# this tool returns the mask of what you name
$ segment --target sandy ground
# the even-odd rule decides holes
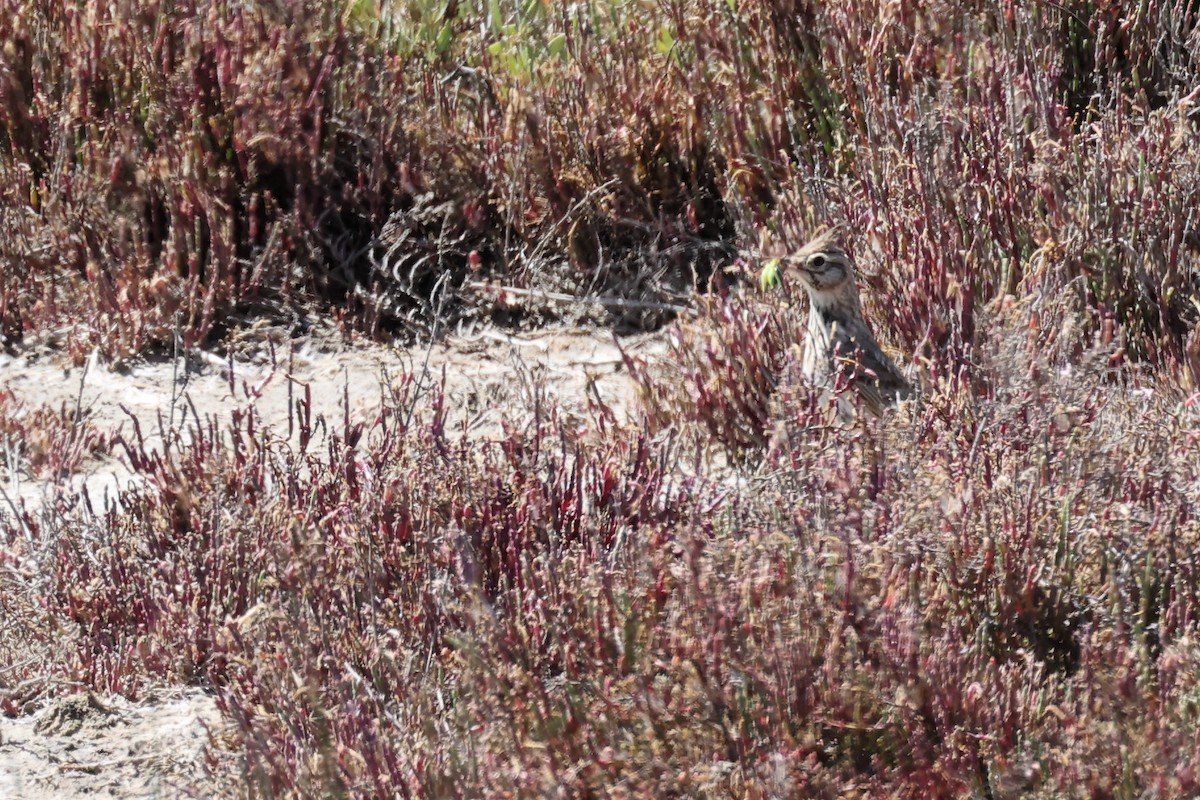
[[[289,402],[309,389],[314,411],[340,427],[348,399],[350,417],[370,421],[379,407],[383,387],[411,374],[440,383],[444,369],[448,406],[473,435],[486,436],[498,429],[499,415],[532,407],[539,390],[565,410],[586,408],[588,394],[608,404],[620,417],[631,411],[636,397],[619,350],[653,359],[666,351],[666,337],[660,333],[616,340],[609,332],[559,329],[528,336],[489,331],[424,348],[401,350],[366,343],[349,347],[315,339],[275,348],[260,347],[232,363],[213,354],[193,353],[188,359],[132,365],[120,373],[95,363],[71,367],[56,352],[35,350],[0,356],[0,386],[29,406],[81,407],[98,430],[131,432],[134,416],[150,443],[161,442],[162,429],[186,429],[194,414],[226,422],[232,413],[253,406],[266,424],[287,431]],[[28,716],[0,720],[0,799],[25,800],[176,797],[181,786],[195,786],[207,725],[220,724],[213,699],[196,690],[132,705],[120,698],[79,695],[64,698]],[[54,486],[33,481],[7,463],[13,451],[6,447],[0,458],[0,517],[10,513],[10,504],[38,510],[59,492],[77,492],[85,485],[94,503],[111,502],[135,477],[111,454],[90,459],[80,474],[69,476]]]
[[[655,357],[666,350],[664,334],[650,334],[616,340],[609,332],[559,329],[528,336],[485,331],[468,338],[452,338],[433,347],[402,350],[364,343],[350,347],[312,340],[273,349],[259,348],[247,359],[231,362],[211,353],[195,353],[185,360],[135,364],[119,373],[92,362],[79,366],[67,365],[56,352],[0,355],[0,390],[9,390],[28,406],[81,407],[98,430],[132,434],[134,417],[149,442],[161,441],[162,427],[185,431],[196,415],[227,423],[232,413],[254,407],[263,421],[279,432],[287,430],[289,404],[310,391],[314,417],[324,414],[330,425],[340,427],[347,399],[351,418],[370,422],[378,410],[385,385],[398,383],[406,373],[414,374],[426,385],[441,382],[444,370],[448,405],[456,422],[465,420],[474,436],[495,431],[500,414],[532,406],[537,386],[566,410],[585,407],[588,394],[597,395],[622,416],[634,403],[634,392],[623,365],[620,348],[633,355]],[[0,453],[0,487],[8,496],[0,498],[0,514],[8,510],[8,498],[37,509],[53,491],[75,490],[85,485],[94,501],[114,496],[132,477],[115,458],[103,458],[54,486],[25,479],[19,470],[7,470],[4,454]]]
[[[197,690],[133,705],[119,697],[105,698],[84,694],[64,697],[31,716],[0,721],[0,798],[39,800],[54,798],[178,798],[182,786],[193,786],[200,777],[200,760],[207,738],[206,727],[219,728],[220,718],[212,699]]]

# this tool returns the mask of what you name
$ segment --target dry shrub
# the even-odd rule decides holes
[[[108,449],[110,437],[100,432],[88,418],[87,410],[67,408],[65,402],[57,410],[47,406],[32,408],[16,398],[11,392],[0,390],[0,443],[4,448],[6,470],[11,478],[26,472],[30,477],[56,480],[65,478],[77,472],[86,459]]]
[[[798,370],[794,368],[804,325],[799,314],[764,301],[760,295],[717,297],[701,303],[699,313],[679,320],[668,332],[669,356],[655,362],[626,356],[626,365],[636,383],[651,431],[669,431],[704,450],[716,445],[737,461],[762,452],[779,420],[777,408],[772,408],[772,398],[782,384],[785,390],[795,384]]]
[[[17,280],[0,287],[0,333],[12,340],[30,328],[67,328],[78,353],[97,343],[112,358],[219,336],[249,313],[283,315],[331,302],[350,323],[425,333],[485,315],[509,324],[582,314],[558,295],[608,301],[606,324],[652,327],[735,256],[734,241],[756,242],[762,230],[785,241],[826,221],[849,222],[873,287],[889,296],[881,323],[922,356],[969,364],[980,336],[977,309],[1007,294],[1077,291],[1096,312],[1125,328],[1130,355],[1155,361],[1178,360],[1197,319],[1196,170],[1194,120],[1195,13],[1173,4],[1005,8],[948,3],[831,5],[773,1],[738,7],[697,2],[560,9],[534,4],[509,11],[461,2],[446,17],[430,8],[245,6],[214,1],[182,6],[84,3],[61,12],[18,2],[4,22],[3,220],[12,232],[3,255]],[[1051,269],[1038,270],[1037,254],[1051,254]]]
[[[631,430],[615,428],[604,412],[568,422],[549,405],[487,442],[456,434],[439,392],[417,397],[412,380],[402,381],[373,424],[342,424],[319,451],[303,399],[291,444],[246,415],[223,427],[192,423],[187,437],[167,435],[167,452],[150,451],[135,431],[125,438],[126,458],[147,483],[103,515],[76,515],[22,534],[45,559],[46,579],[20,581],[22,630],[56,659],[46,668],[71,681],[136,697],[149,683],[176,682],[210,685],[235,732],[210,756],[221,794],[541,795],[559,789],[585,797],[620,783],[637,795],[991,796],[1082,796],[1132,785],[1184,796],[1197,788],[1178,760],[1193,748],[1197,719],[1186,706],[1200,597],[1197,565],[1200,441],[1192,432],[1195,416],[1168,382],[1148,393],[1134,368],[1108,365],[1116,346],[1100,341],[1080,354],[1067,324],[1087,309],[1062,298],[1039,306],[999,305],[980,323],[1002,334],[980,349],[976,378],[932,383],[921,402],[879,425],[797,429],[787,453],[756,479],[732,484],[680,441],[704,424],[699,412],[676,416],[677,436],[651,437],[651,420]],[[702,351],[656,378],[664,396],[692,391],[696,374],[720,375],[763,336],[737,338],[737,349]],[[729,407],[737,382],[727,377],[707,393],[713,409]],[[732,299],[698,325],[748,318]]]

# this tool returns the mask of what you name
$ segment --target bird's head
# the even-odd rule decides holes
[[[793,254],[782,260],[785,265],[785,275],[798,279],[814,299],[826,298],[833,300],[848,295],[857,296],[854,271],[849,257],[839,242],[837,229],[831,229],[821,233]]]

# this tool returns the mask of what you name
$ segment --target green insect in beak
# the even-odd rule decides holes
[[[765,263],[760,273],[760,287],[763,291],[779,286],[781,282],[780,273],[780,259],[771,259]]]

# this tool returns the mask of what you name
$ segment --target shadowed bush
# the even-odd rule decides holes
[[[524,324],[562,317],[595,319],[620,326],[657,326],[742,249],[766,240],[792,247],[820,222],[848,222],[871,283],[893,300],[882,309],[905,345],[967,365],[978,338],[977,309],[1002,297],[1074,292],[1091,310],[1082,337],[1112,318],[1133,358],[1179,360],[1196,321],[1197,268],[1195,114],[1196,13],[1186,4],[1033,6],[1009,11],[944,3],[876,7],[779,2],[612,7],[585,4],[560,11],[536,4],[505,12],[488,4],[458,3],[448,8],[274,4],[76,4],[60,10],[14,0],[3,24],[2,215],[10,231],[3,255],[14,278],[0,290],[0,328],[10,340],[33,328],[63,330],[76,354],[97,346],[111,358],[211,340],[256,314],[288,319],[332,304],[351,324],[424,335],[478,318]],[[561,296],[601,301],[607,318],[566,301]]]

